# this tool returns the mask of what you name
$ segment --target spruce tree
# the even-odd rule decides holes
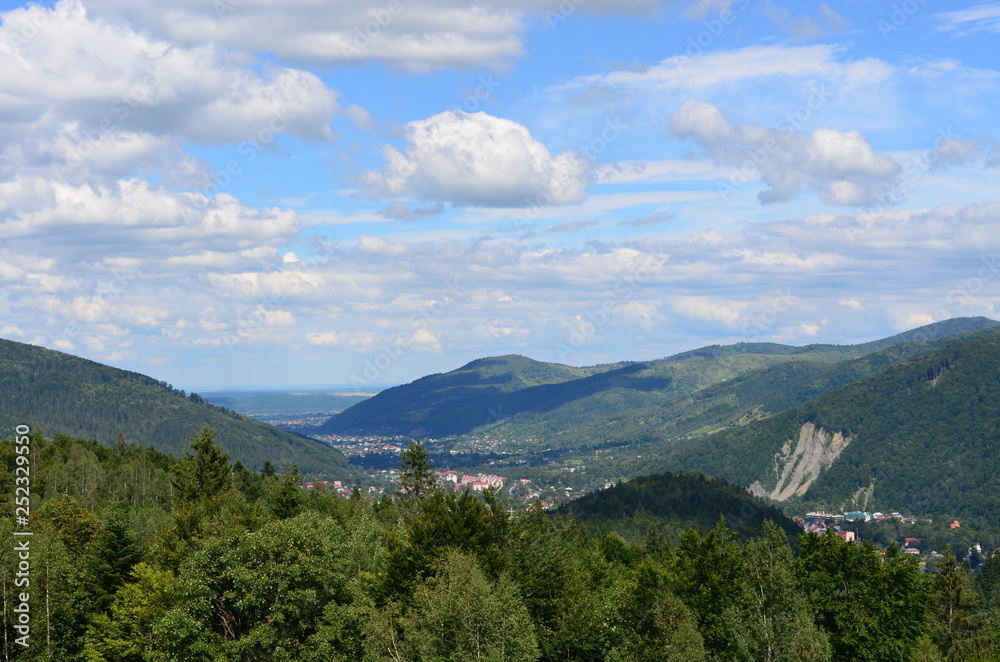
[[[986,616],[978,609],[978,597],[973,587],[973,580],[968,567],[958,562],[949,547],[938,561],[933,586],[928,597],[928,631],[939,647],[947,662],[968,662],[991,659],[990,655],[993,645]]]
[[[214,440],[214,431],[206,425],[190,445],[194,453],[186,449],[185,456],[175,470],[173,485],[176,492],[176,498],[179,503],[191,503],[202,500],[211,500],[220,495],[229,487],[231,477],[228,456]]]
[[[402,452],[400,468],[399,496],[408,501],[418,501],[432,492],[436,485],[433,465],[429,459],[429,453],[418,440],[410,443],[407,449]]]

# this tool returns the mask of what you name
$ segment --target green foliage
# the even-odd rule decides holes
[[[692,527],[706,533],[714,527],[722,514],[742,540],[758,534],[766,519],[780,524],[780,528],[792,536],[799,531],[794,522],[775,507],[752,497],[741,487],[699,474],[678,474],[667,472],[659,475],[640,477],[585,496],[559,508],[558,513],[572,516],[588,526],[608,528],[635,542],[640,541],[651,526],[666,528],[675,532],[675,538],[684,530]]]
[[[418,501],[435,490],[436,482],[433,467],[426,449],[419,442],[415,441],[410,443],[401,455],[399,493],[400,497],[406,500]]]
[[[916,559],[900,553],[895,546],[880,551],[870,543],[856,544],[844,541],[831,531],[822,536],[807,534],[801,535],[801,555],[796,565],[800,585],[816,617],[816,623],[829,634],[834,660],[905,660],[908,653],[924,630],[923,606],[927,596],[927,581],[918,571]]]
[[[975,584],[982,604],[994,608],[1000,608],[1000,554],[994,554],[987,559],[980,570],[976,575],[975,580]]]
[[[172,572],[155,570],[145,563],[138,563],[130,574],[131,581],[123,585],[115,594],[108,614],[99,613],[87,631],[84,649],[84,657],[87,662],[142,662],[149,659],[159,646],[154,626],[172,604],[171,591],[174,578]]]
[[[190,504],[202,501],[211,501],[217,498],[230,486],[231,474],[228,456],[215,441],[213,430],[206,425],[191,443],[191,449],[195,452],[185,451],[184,457],[176,468],[174,486],[177,502],[181,504]]]
[[[714,656],[732,656],[736,649],[727,620],[726,610],[737,603],[741,596],[739,580],[746,570],[745,561],[734,534],[726,525],[724,518],[720,518],[718,525],[703,537],[694,528],[685,532],[673,558],[673,590],[692,610],[702,633],[707,651]]]
[[[796,578],[793,555],[785,533],[769,520],[764,523],[764,535],[748,542],[744,549],[745,569],[740,582],[739,599],[726,609],[727,625],[735,651],[734,660],[770,662],[830,662],[831,652],[827,635],[814,624],[805,598],[800,592]]]
[[[105,446],[113,445],[117,437],[142,447],[151,445],[166,453],[180,455],[187,445],[185,440],[194,436],[205,426],[212,427],[219,443],[237,459],[255,470],[267,459],[295,462],[307,473],[322,473],[341,478],[349,476],[346,460],[339,451],[313,440],[281,430],[205,401],[199,397],[186,397],[165,383],[137,373],[117,369],[70,355],[27,344],[0,339],[0,389],[3,393],[3,405],[0,409],[0,427],[8,429],[29,420],[34,427],[78,437],[101,440]],[[92,467],[72,463],[68,466],[69,474],[60,480],[73,480],[92,473]],[[87,492],[74,489],[76,497],[86,502]],[[97,487],[101,477],[95,477],[88,484]],[[88,465],[92,459],[80,457]]]
[[[276,517],[280,519],[286,519],[295,515],[300,511],[303,499],[303,495],[300,486],[302,480],[297,467],[293,465],[286,465],[282,478],[276,487],[271,490],[269,497],[272,509]]]
[[[280,659],[284,656],[298,656],[309,636],[315,634],[328,602],[341,603],[347,600],[344,552],[346,534],[336,521],[311,514],[304,514],[291,519],[276,521],[249,535],[216,537],[183,562],[178,575],[176,592],[178,604],[167,617],[169,622],[179,626],[180,637],[166,632],[164,646],[178,659],[194,659],[211,650],[222,659]]]
[[[75,493],[36,493],[31,538],[31,648],[15,645],[18,556],[12,545],[0,546],[0,586],[4,659],[103,662],[240,662],[259,659],[292,662],[412,662],[486,660],[497,662],[630,662],[722,660],[921,660],[989,660],[997,641],[996,625],[977,598],[969,571],[948,555],[930,579],[922,574],[915,559],[895,549],[845,543],[839,537],[802,535],[797,555],[780,526],[769,522],[743,543],[723,519],[704,534],[690,528],[673,547],[661,528],[649,527],[642,545],[616,534],[595,515],[588,529],[568,515],[551,516],[540,510],[511,514],[498,495],[434,491],[418,501],[352,499],[298,490],[298,475],[290,465],[281,477],[262,477],[235,467],[228,487],[221,453],[206,434],[184,461],[121,443],[112,448],[67,438],[31,442],[61,473],[66,458],[93,456],[89,471],[107,480],[93,489],[84,478],[70,483],[88,493],[86,504]],[[138,458],[146,458],[150,484],[167,484],[178,473],[196,475],[200,448],[206,484],[221,488],[193,501],[162,502],[153,490],[147,499],[117,483]],[[688,496],[677,479],[668,490],[672,500],[696,502],[710,494],[703,478]],[[0,517],[0,538],[13,539],[13,517]],[[295,509],[275,508],[286,485]]]
[[[952,344],[946,349],[926,354],[873,376],[821,396],[806,405],[762,421],[697,440],[676,449],[667,464],[673,468],[703,471],[745,485],[759,479],[767,488],[775,484],[774,457],[788,440],[794,445],[805,422],[853,439],[829,468],[821,473],[802,498],[805,502],[833,508],[849,507],[858,489],[874,483],[874,493],[866,509],[917,513],[945,513],[977,523],[977,528],[996,528],[1000,515],[1000,473],[996,472],[1000,417],[1000,333],[992,329]]]
[[[403,645],[412,658],[426,662],[465,662],[469,660],[482,660],[492,662],[535,662],[539,655],[531,620],[514,584],[503,575],[495,581],[489,580],[472,557],[453,550],[445,557],[433,577],[416,588],[408,614],[402,619]]]
[[[943,322],[881,341],[853,346],[816,345],[796,347],[767,343],[741,343],[724,347],[712,346],[655,361],[626,363],[579,368],[543,363],[516,355],[479,359],[448,373],[431,375],[402,386],[388,389],[332,417],[319,429],[322,434],[369,434],[441,437],[489,432],[524,441],[523,446],[534,449],[661,440],[669,436],[710,431],[799,405],[834,388],[874,374],[918,354],[952,342],[940,339],[997,326],[997,322],[984,318],[965,318]]]
[[[703,640],[692,612],[669,588],[670,583],[666,567],[659,561],[647,556],[638,566],[635,574],[626,591],[621,616],[621,639],[613,644],[607,655],[608,662],[697,662],[706,659]]]
[[[949,548],[936,565],[935,574],[927,605],[928,613],[928,633],[948,662],[990,660],[995,649],[995,643],[989,631],[989,625],[986,615],[978,611],[978,597],[973,587],[973,580],[967,566],[960,565]]]

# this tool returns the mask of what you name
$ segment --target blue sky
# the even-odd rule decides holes
[[[1000,3],[832,2],[816,4],[714,0],[453,1],[181,0],[168,5],[137,0],[65,0],[38,4],[0,3],[0,336],[50,347],[155,376],[181,387],[398,383],[453,368],[477,357],[512,353],[577,365],[659,357],[706,344],[764,340],[795,344],[865,341],[949,317],[983,315],[998,318],[1000,186],[996,49]]]

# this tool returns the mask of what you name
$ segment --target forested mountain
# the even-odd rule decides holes
[[[734,378],[670,400],[666,404],[623,411],[586,424],[574,426],[570,432],[578,439],[586,439],[592,444],[604,444],[671,441],[682,436],[703,434],[770,416],[799,406],[827,392],[881,372],[908,359],[945,347],[963,338],[989,333],[989,328],[931,340],[904,340],[898,344],[870,343],[862,347],[868,349],[884,347],[855,359],[833,362],[810,360],[795,360],[743,373]],[[522,426],[515,428],[522,434],[542,434],[542,425]],[[912,337],[911,333],[896,338]]]
[[[756,481],[775,499],[797,499],[836,508],[857,508],[948,514],[977,521],[984,526],[1000,521],[1000,410],[1000,331],[992,330],[889,368],[881,373],[829,392],[797,408],[773,417],[676,446],[661,466],[682,470],[699,470],[746,486]]]
[[[428,376],[406,385],[387,390],[331,418],[318,431],[322,434],[377,434],[437,437],[475,433],[489,433],[519,440],[524,446],[560,447],[659,440],[673,436],[706,432],[788,409],[836,387],[870,375],[913,356],[950,342],[959,334],[978,332],[998,325],[988,318],[962,318],[929,325],[886,339],[858,345],[814,345],[795,347],[770,343],[742,343],[726,346],[711,346],[652,361],[579,368],[537,362],[518,355],[481,359],[448,373]]]
[[[208,425],[216,429],[216,438],[235,459],[256,470],[268,459],[279,469],[285,462],[295,463],[302,472],[347,476],[347,461],[340,452],[309,438],[284,431],[209,403],[199,396],[172,389],[168,384],[138,373],[121,370],[71,355],[18,342],[0,340],[0,426],[7,431],[20,424],[26,424],[50,434],[62,433],[112,444],[120,434],[126,442],[153,447],[168,453],[180,454],[202,427]]]
[[[418,436],[440,436],[466,433],[497,418],[504,404],[513,405],[506,398],[522,391],[578,382],[608,372],[628,371],[631,367],[607,366],[580,368],[541,362],[515,355],[479,359],[451,372],[426,376],[411,383],[385,390],[333,417],[320,428],[320,434],[338,434],[351,433]]]
[[[794,536],[798,533],[797,525],[786,515],[772,505],[751,496],[746,489],[723,480],[702,475],[666,472],[662,474],[641,477],[586,495],[559,508],[556,513],[569,515],[586,525],[615,532],[630,540],[642,541],[651,526],[678,535],[687,529],[694,528],[706,534],[718,523],[720,516],[725,517],[728,526],[743,540],[759,534],[766,519],[775,522],[786,534]]]

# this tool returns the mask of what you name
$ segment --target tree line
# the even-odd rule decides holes
[[[3,659],[104,662],[234,660],[413,662],[488,660],[496,662],[589,662],[843,660],[882,661],[997,660],[1000,557],[991,557],[976,575],[948,554],[931,575],[920,571],[917,560],[892,547],[848,543],[835,535],[801,535],[794,552],[787,534],[770,521],[743,544],[722,518],[707,534],[692,528],[678,535],[651,526],[641,542],[630,542],[614,533],[594,533],[570,517],[549,514],[538,508],[519,512],[490,491],[482,495],[440,490],[425,449],[416,443],[404,453],[397,493],[372,500],[356,489],[349,500],[318,487],[307,492],[294,465],[253,472],[230,460],[206,427],[181,459],[121,442],[112,447],[64,437],[32,439],[32,636],[27,648],[14,643],[14,574],[17,564],[11,544],[0,545],[0,589],[3,601]],[[11,541],[14,449],[10,441],[0,444],[6,509],[0,517],[0,536]]]

